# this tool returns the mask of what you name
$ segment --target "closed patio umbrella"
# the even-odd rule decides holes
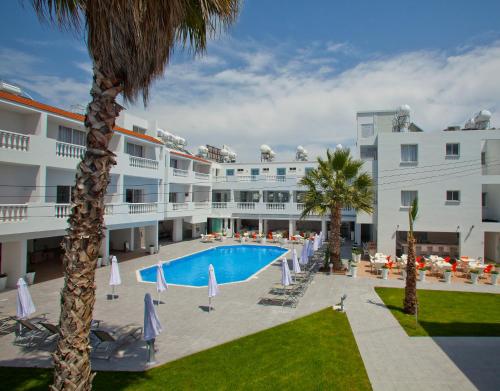
[[[27,318],[36,311],[34,304],[26,283],[23,278],[19,278],[17,285],[17,302],[16,315],[18,319],[25,319]]]
[[[115,295],[115,286],[120,285],[121,285],[121,279],[119,270],[118,263],[116,256],[112,256],[111,260],[110,277],[109,284],[112,288],[112,299],[114,299]]]
[[[295,249],[293,249],[292,254],[292,261],[294,275],[301,272],[301,269],[298,260],[297,253]]]
[[[284,257],[282,260],[282,268],[281,283],[283,286],[284,287],[288,286],[292,284],[291,274],[289,269],[287,260]]]
[[[208,312],[210,312],[211,306],[211,299],[217,295],[218,295],[219,291],[219,290],[215,274],[214,268],[212,264],[209,265],[208,287],[208,293],[209,301]]]
[[[305,265],[308,263],[308,245],[309,241],[307,240],[305,240],[302,249],[300,259],[300,264]]]
[[[313,250],[314,252],[318,250],[319,248],[319,236],[317,235],[314,236],[313,245]]]
[[[161,292],[162,292],[166,291],[168,287],[164,274],[161,261],[160,263],[159,261],[157,265],[156,283],[156,287],[158,294],[158,306],[160,303],[160,298]]]
[[[151,295],[146,292],[144,300],[145,304],[144,317],[143,340],[147,342],[148,352],[148,363],[155,363],[155,350],[154,345],[155,339],[162,331],[162,327],[156,312]]]
[[[308,242],[309,242],[308,247],[308,255],[309,257],[313,256],[314,252],[315,251],[313,247],[314,247],[313,244],[313,240],[309,239]]]

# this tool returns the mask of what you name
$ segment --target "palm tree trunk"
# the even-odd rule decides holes
[[[337,271],[342,269],[341,258],[340,260],[341,246],[340,234],[341,222],[341,209],[338,205],[331,210],[331,214],[330,241],[330,260],[333,264],[333,269]]]
[[[113,133],[116,118],[122,109],[115,101],[116,96],[122,91],[122,85],[116,80],[112,80],[104,75],[95,63],[93,81],[91,90],[92,100],[88,106],[84,124],[88,128],[87,141],[87,150],[77,168],[76,183],[72,193],[72,210],[68,221],[69,227],[62,244],[64,255],[65,284],[61,293],[60,332],[56,350],[53,355],[54,365],[54,383],[51,390],[91,390],[93,375],[91,371],[89,337],[95,299],[95,268],[104,230],[104,197],[109,181],[111,167],[115,164],[115,155],[107,148]]]
[[[417,310],[418,301],[417,297],[416,280],[415,248],[415,239],[409,231],[408,236],[408,254],[406,270],[407,272],[405,289],[404,308],[404,312],[408,314],[415,315]]]

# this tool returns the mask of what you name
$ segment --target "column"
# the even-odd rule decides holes
[[[289,236],[290,238],[293,234],[294,236],[295,230],[295,220],[291,219],[289,221]]]
[[[133,227],[131,228],[129,228],[129,238],[128,243],[129,241],[129,247],[130,251],[133,251],[135,248],[135,228]]]
[[[236,232],[240,232],[241,230],[241,219],[236,219]]]
[[[355,244],[356,242],[359,246],[361,243],[361,224],[357,223],[355,223]]]
[[[258,226],[259,234],[262,234],[263,232],[263,219],[261,218],[259,218],[258,222]]]
[[[22,241],[8,242],[3,242],[1,251],[2,261],[2,272],[7,274],[8,278],[7,283],[7,287],[15,288],[19,278],[24,278],[27,270],[27,240],[20,240]]]
[[[145,227],[145,242],[146,248],[149,252],[149,246],[153,245],[155,249],[155,252],[157,252],[159,247],[158,240],[158,223],[155,223],[155,224],[148,226]]]
[[[268,223],[267,219],[263,219],[263,232],[266,236],[268,232]]]
[[[36,196],[33,202],[42,203],[46,202],[46,167],[45,165],[40,165],[37,173],[35,185],[37,186],[34,193]],[[55,202],[55,200],[48,200],[51,202]],[[30,202],[32,202],[31,200],[30,198]]]
[[[117,195],[118,199],[113,200],[112,202],[124,203],[126,199],[124,181],[124,175],[120,174],[119,173],[117,180]]]
[[[325,241],[328,235],[327,229],[326,218],[324,217],[322,217],[321,224],[321,231],[323,234]]]
[[[182,241],[183,237],[183,219],[181,218],[177,218],[173,220],[173,228],[172,239],[175,243],[176,242]]]
[[[104,236],[102,239],[99,255],[101,257],[105,260],[107,261],[109,258],[109,254],[110,242],[109,237],[110,239],[110,233],[109,229],[104,231]]]

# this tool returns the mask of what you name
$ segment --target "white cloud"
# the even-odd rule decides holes
[[[258,157],[258,146],[264,142],[276,147],[280,159],[292,159],[296,145],[302,144],[314,154],[324,152],[326,147],[333,147],[338,143],[353,145],[356,132],[355,114],[359,110],[392,108],[407,102],[413,109],[412,120],[428,131],[441,129],[450,124],[462,124],[466,118],[479,109],[488,108],[494,112],[493,124],[500,124],[498,101],[500,94],[500,79],[495,75],[500,66],[500,41],[454,55],[433,51],[418,51],[366,60],[341,73],[332,73],[335,69],[327,69],[317,58],[328,59],[321,50],[307,52],[304,62],[292,56],[287,58],[267,47],[245,49],[239,58],[258,59],[251,63],[237,64],[228,60],[226,66],[209,69],[195,62],[169,69],[166,78],[158,83],[153,91],[146,116],[158,119],[161,125],[186,137],[193,148],[200,144],[210,143],[218,145],[225,143],[234,146],[242,160],[252,160]],[[144,113],[140,106],[129,109],[139,114]]]

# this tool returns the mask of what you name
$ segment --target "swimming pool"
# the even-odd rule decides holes
[[[198,287],[207,286],[208,282],[208,267],[210,263],[214,266],[217,282],[220,284],[245,281],[279,257],[285,254],[288,250],[275,246],[241,245],[235,245],[233,246],[221,246],[212,248],[164,263],[162,267],[168,284],[182,285]],[[156,265],[138,270],[138,279],[143,282],[156,282]]]

